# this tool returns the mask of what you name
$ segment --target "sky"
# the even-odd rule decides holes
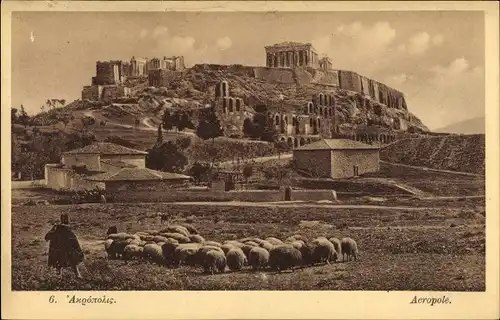
[[[13,12],[12,18],[12,107],[23,105],[30,114],[37,113],[48,98],[72,100],[80,98],[82,86],[90,84],[97,60],[130,60],[131,56],[152,57],[184,55],[187,67],[200,63],[236,64],[259,66],[265,65],[265,53],[264,46],[284,41],[311,42],[320,55],[327,55],[332,59],[334,69],[352,70],[386,84],[404,93],[410,111],[420,118],[431,130],[456,122],[485,115],[484,72],[484,13],[471,11],[337,12],[131,12]]]

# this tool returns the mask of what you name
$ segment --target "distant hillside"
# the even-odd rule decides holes
[[[485,174],[485,135],[479,134],[474,135],[452,135],[441,137],[432,137],[401,140],[381,150],[380,159],[385,161],[432,168],[481,174]]]
[[[455,123],[446,126],[438,129],[432,131],[439,132],[447,133],[466,134],[485,134],[485,117],[477,117],[474,118]]]

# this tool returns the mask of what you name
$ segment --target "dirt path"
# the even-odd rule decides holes
[[[480,177],[484,177],[484,175],[471,173],[467,172],[463,172],[455,171],[440,169],[426,168],[428,167],[415,166],[397,163],[393,163],[380,160],[380,163],[396,166],[400,166],[409,168],[418,169],[425,171],[438,172],[452,174],[460,175],[473,176]]]

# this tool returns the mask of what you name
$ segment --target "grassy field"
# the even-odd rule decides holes
[[[256,207],[217,206],[162,204],[130,204],[38,206],[12,206],[12,290],[404,290],[485,291],[485,236],[484,199],[468,200],[466,208],[463,202],[451,202],[446,206],[434,206],[394,210],[384,209],[367,209]],[[172,213],[176,220],[192,223],[206,239],[220,241],[250,236],[283,238],[298,233],[310,238],[322,235],[339,237],[350,236],[357,240],[360,250],[359,261],[319,266],[279,274],[272,272],[253,272],[246,269],[240,272],[205,276],[200,268],[186,267],[175,269],[139,262],[108,261],[101,243],[109,226],[116,225],[120,231],[134,232],[149,229],[161,229],[158,212]],[[61,279],[47,267],[47,244],[42,238],[62,212],[70,213],[73,227],[79,238],[86,256],[81,268],[84,280],[77,280],[67,271],[68,277]]]

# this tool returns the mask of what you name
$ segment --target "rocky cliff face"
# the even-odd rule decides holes
[[[305,107],[313,98],[321,93],[327,93],[334,96],[339,120],[342,129],[348,132],[365,127],[375,127],[383,131],[393,131],[428,132],[428,128],[416,117],[410,112],[404,108],[390,108],[385,105],[371,99],[361,93],[340,89],[336,85],[331,85],[333,77],[330,73],[311,69],[274,69],[259,67],[252,67],[237,65],[228,66],[220,65],[196,65],[175,76],[168,86],[155,91],[168,96],[196,101],[209,101],[214,95],[214,86],[222,80],[229,82],[230,96],[242,97],[249,106],[261,104],[299,108]]]

